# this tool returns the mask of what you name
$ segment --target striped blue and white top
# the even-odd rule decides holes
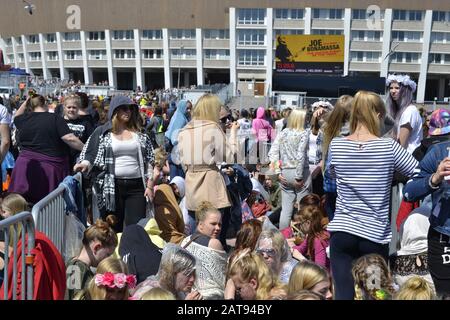
[[[338,137],[333,139],[330,145],[329,156],[331,157],[330,166],[330,173],[337,178],[337,196],[335,216],[328,226],[328,231],[333,232],[341,231],[364,238],[377,243],[384,244],[389,243],[392,237],[389,219],[389,206],[391,187],[394,172],[397,171],[406,176],[411,176],[418,162],[403,148],[395,140],[388,138],[376,139],[365,142],[353,141],[343,137]]]

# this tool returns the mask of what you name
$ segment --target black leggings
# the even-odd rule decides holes
[[[115,232],[122,232],[124,226],[135,224],[137,224],[141,219],[146,217],[146,200],[144,196],[145,191],[142,178],[130,179],[119,179],[115,178],[115,207],[116,209],[114,214],[117,218],[118,222],[114,228]]]
[[[354,288],[354,282],[351,271],[352,270],[353,262],[360,257],[372,253],[381,255],[387,262],[389,251],[389,244],[381,244],[344,232],[334,232],[331,234],[330,245],[330,257],[332,274],[334,282],[335,300],[353,300],[355,295]]]

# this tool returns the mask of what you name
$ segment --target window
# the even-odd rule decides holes
[[[224,40],[229,39],[229,30],[225,29],[205,29],[204,32],[204,39],[206,39],[211,40],[209,39]]]
[[[405,32],[403,31],[393,31],[392,34],[392,40],[399,41],[404,41],[405,36]]]
[[[433,11],[433,21],[441,22],[446,21],[446,12],[444,11]]]
[[[172,49],[171,52],[171,59],[195,59],[196,57],[196,50],[194,49]]]
[[[5,42],[7,46],[11,46],[12,44],[12,38],[8,38],[4,40],[6,41]]]
[[[441,63],[442,55],[438,53],[430,53],[429,58],[429,63],[435,63],[439,64]]]
[[[238,23],[241,24],[264,24],[265,17],[266,11],[265,9],[239,9],[238,14]]]
[[[366,56],[366,61],[369,62],[380,62],[381,54],[380,52],[365,52]]]
[[[422,19],[422,12],[420,11],[409,11],[409,20],[412,21],[421,21]]]
[[[133,40],[134,38],[134,31],[132,30],[119,30],[113,32],[113,39],[116,40]]]
[[[20,62],[24,62],[24,54],[23,53],[19,53],[18,56],[19,63]]]
[[[264,66],[265,52],[264,50],[238,50],[238,65],[243,66]]]
[[[96,32],[89,32],[88,39],[90,41],[94,41],[105,40],[105,32],[103,31],[100,31]]]
[[[443,43],[445,38],[446,38],[446,34],[442,32],[432,32],[431,37],[431,42],[434,43]]]
[[[16,38],[15,38],[18,45],[22,45],[22,37],[18,37]]]
[[[446,64],[450,64],[450,54],[445,54],[444,57],[444,63]]]
[[[39,36],[37,35],[29,35],[28,38],[28,43],[31,44],[38,44],[39,42]]]
[[[13,54],[7,56],[9,61],[9,63],[15,63],[15,59]]]
[[[304,10],[302,9],[275,9],[275,19],[285,19],[300,20],[304,18]]]
[[[143,30],[142,35],[142,39],[145,40],[155,40],[162,39],[162,30]]]
[[[360,31],[355,30],[351,31],[351,39],[354,40],[364,41],[365,39],[365,31]]]
[[[105,60],[107,58],[107,54],[106,50],[90,50],[89,53],[89,59],[92,60]]]
[[[40,61],[41,59],[41,52],[31,52],[29,53],[30,61]]]
[[[367,14],[365,9],[353,9],[352,12],[352,19],[357,20],[365,20],[367,18]]]
[[[422,33],[420,32],[399,31],[393,31],[392,34],[392,40],[396,41],[415,42],[419,42],[421,41]]]
[[[65,59],[68,60],[82,60],[82,51],[80,50],[68,50],[66,51],[65,52]]]
[[[393,18],[394,20],[413,21],[421,21],[422,19],[422,11],[412,10],[394,10],[393,14]]]
[[[241,45],[264,45],[265,41],[265,30],[250,30],[244,29],[246,30],[238,30],[238,44]]]
[[[313,18],[316,19],[343,19],[343,9],[313,9]]]
[[[135,54],[135,50],[133,49],[117,49],[119,50],[114,50],[114,58],[117,59],[135,59],[136,55]]]
[[[313,29],[311,33],[317,35],[339,35],[343,34],[343,30],[338,30],[320,29]]]
[[[163,50],[159,49],[146,49],[144,50],[143,51],[143,59],[162,59],[163,57]]]
[[[353,61],[362,62],[364,59],[364,52],[360,51],[352,51],[351,54],[351,61]]]
[[[195,29],[174,29],[170,30],[170,39],[195,39],[196,32]]]
[[[420,42],[422,33],[420,32],[405,32],[405,41],[412,42]]]
[[[78,32],[67,32],[65,33],[64,34],[64,41],[79,41],[81,40],[80,33]]]
[[[50,61],[57,61],[58,59],[58,52],[56,51],[49,51],[51,52],[47,52],[47,60]]]
[[[419,62],[419,53],[412,53],[409,52],[405,53],[405,62],[408,63],[412,63]]]
[[[48,43],[56,43],[56,34],[52,33],[51,34],[47,34],[46,37],[47,44]]]
[[[379,31],[368,31],[366,32],[367,40],[370,41],[380,41],[381,37],[381,32]]]
[[[299,35],[304,34],[304,30],[302,29],[276,29],[275,32],[275,36],[280,35]]]
[[[399,63],[403,62],[403,53],[399,52],[394,52],[396,53],[393,53],[390,57],[391,62],[395,62]]]
[[[229,60],[230,52],[230,50],[222,49],[217,49],[219,50],[213,49],[205,49],[205,54],[204,58],[207,60]]]
[[[393,19],[396,20],[406,20],[407,12],[406,10],[394,10],[393,15]]]

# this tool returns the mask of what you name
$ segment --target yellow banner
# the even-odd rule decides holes
[[[276,47],[275,62],[344,62],[344,35],[278,35],[276,41]]]

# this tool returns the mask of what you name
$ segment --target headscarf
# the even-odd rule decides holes
[[[174,147],[178,142],[178,134],[181,129],[188,123],[188,118],[187,120],[186,113],[187,105],[188,101],[186,100],[180,100],[173,116],[170,121],[168,128],[165,134],[165,135],[171,142]]]

